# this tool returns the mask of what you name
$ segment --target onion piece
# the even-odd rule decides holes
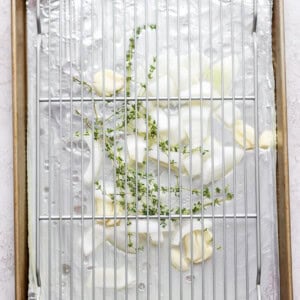
[[[187,153],[186,157],[183,160],[183,165],[185,169],[187,174],[193,177],[200,176],[201,174],[201,167],[204,161],[210,157],[211,157],[211,145],[212,141],[210,135],[209,137],[205,139],[200,152],[200,149],[196,149],[192,150],[192,154],[188,155]],[[218,141],[214,139],[213,142],[215,146],[216,147],[220,148],[220,145]],[[192,168],[190,171],[190,155],[192,155]],[[201,141],[200,141],[198,145],[201,145]],[[203,154],[203,151],[207,152]],[[203,170],[205,174],[205,170],[203,169]],[[193,134],[192,137],[193,139]]]
[[[83,248],[85,256],[86,256],[90,255],[93,251],[93,231],[91,227],[90,227],[85,231],[84,236],[84,238],[83,245],[81,245]],[[103,244],[104,240],[103,239],[103,226],[99,224],[95,224],[94,231],[94,243],[95,249],[98,247]],[[112,228],[109,228],[105,229],[105,237],[106,237],[112,234]]]
[[[146,148],[146,142],[143,137],[132,135],[128,135],[127,138],[127,149],[129,158],[133,161],[137,161],[138,163],[142,163],[144,160]]]
[[[211,74],[213,77],[213,90],[218,92],[220,95],[222,92],[222,88],[224,96],[229,96],[231,92],[232,88],[232,78],[238,73],[239,67],[238,62],[238,58],[234,56],[233,58],[230,56],[226,56],[228,57],[224,57],[223,61],[218,61],[214,63],[212,70],[211,70],[209,65],[204,69],[203,76],[203,80],[211,81],[210,80]],[[232,68],[232,62],[234,59],[235,65],[234,63],[235,69],[233,72]]]
[[[163,227],[162,226],[158,224],[158,220],[138,220],[138,233],[141,234],[149,234],[150,239],[153,245],[158,245],[158,244],[163,242],[164,238],[163,233],[168,231],[168,227],[167,226]],[[135,234],[136,234],[137,222],[136,220],[130,220],[131,225],[127,225],[127,231],[131,232]],[[160,232],[158,232],[158,226],[160,226]],[[124,230],[125,228],[124,227],[120,230]]]
[[[149,114],[150,117],[156,122],[158,131],[161,133],[162,132],[167,132],[168,130],[168,117],[166,113],[161,109],[156,109],[158,110],[152,110]]]
[[[167,77],[167,75],[165,75],[158,78],[159,90],[159,96],[162,97],[177,97],[178,93],[177,86],[174,81],[171,77]],[[154,80],[147,84],[149,85],[148,86],[147,90],[148,92],[148,96],[152,97],[156,97],[157,91],[157,80]],[[160,106],[164,107],[167,105],[167,101],[159,101],[160,105]],[[169,96],[168,93],[168,83],[169,85]]]
[[[199,107],[195,107],[191,108],[191,115],[190,112],[189,106],[184,106],[186,107],[182,107],[181,112],[182,123],[184,127],[185,133],[191,140],[192,147],[193,149],[197,147],[201,146],[201,142],[202,142],[207,138],[209,134],[210,122],[209,123],[210,117],[210,107],[202,107],[202,109]],[[203,134],[203,136],[200,135]],[[190,133],[191,130],[191,135]]]
[[[116,210],[116,216],[119,216],[124,214],[124,212],[122,208],[121,208],[119,204],[115,204],[110,200],[108,196],[105,196],[105,198],[101,197],[95,197],[96,214],[99,216],[106,216],[110,218],[105,219],[105,225],[105,226],[110,227],[116,225],[117,227],[120,223],[120,219],[116,219],[112,218],[115,214],[115,208]],[[104,218],[102,221],[101,219],[96,221],[100,224],[104,224]]]
[[[212,167],[212,159],[211,157],[203,162],[203,184],[208,184],[213,181],[211,180],[216,181],[222,178],[223,172],[223,165],[224,163],[225,175],[232,171],[233,167],[234,157],[237,165],[242,159],[244,154],[244,152],[242,149],[238,148],[235,149],[235,158],[234,153],[233,147],[229,146],[224,146],[224,156],[225,160],[223,163],[222,158],[223,154],[222,151],[222,147],[215,145],[213,153],[214,161],[213,159],[214,164]],[[212,178],[212,169],[214,172],[214,178]]]
[[[94,79],[93,86],[96,92],[101,97],[104,93],[105,95],[106,96],[111,96],[115,93],[113,92],[118,92],[122,90],[124,88],[125,78],[120,74],[110,69],[105,69],[104,71],[100,71],[94,74]],[[104,87],[103,84],[103,79],[104,81]]]
[[[93,136],[92,135],[86,136],[85,135],[84,140],[87,144],[90,150],[90,160],[87,168],[84,174],[84,183],[89,186],[94,183],[93,182],[93,167],[94,169],[94,179],[99,176],[101,164],[102,162],[102,148],[99,141],[94,140],[94,144],[92,141]],[[93,153],[95,154],[93,156],[92,152]]]
[[[103,288],[104,286],[104,281],[103,274],[105,274],[105,284],[105,288],[110,289],[112,289],[117,288],[118,290],[123,289],[127,286],[131,286],[136,283],[136,278],[134,273],[129,271],[125,269],[125,266],[124,266],[117,269],[106,267],[105,269],[105,273],[102,267],[97,267],[94,269],[95,279],[95,286],[98,288]],[[91,273],[87,280],[86,284],[88,288],[92,288],[93,286],[93,278]],[[116,275],[116,286],[115,288],[114,281]],[[126,280],[126,273],[127,275],[127,283]]]
[[[241,112],[239,108],[235,106],[233,107],[233,103],[231,102],[228,102],[224,103],[224,121],[222,118],[222,108],[221,106],[217,108],[214,114],[219,121],[224,123],[227,127],[232,128],[234,121],[240,119],[242,116]],[[234,110],[235,116],[233,114],[233,108]]]
[[[169,115],[170,121],[170,127],[167,132],[161,132],[160,140],[163,141],[163,140],[167,140],[170,146],[178,145],[183,141],[187,139],[187,135],[185,129],[185,123],[184,123],[182,118],[181,117],[181,122],[179,125],[179,116],[177,115],[171,115],[170,117]]]
[[[157,145],[153,145],[149,151],[147,156],[153,160],[158,161],[158,158],[160,163],[160,164],[165,167],[168,167],[170,162],[170,166],[173,170],[177,171],[178,170],[179,162],[179,156],[180,154],[183,158],[184,155],[178,152],[174,152],[170,151],[169,153],[161,150],[159,148]]]
[[[204,98],[210,98],[211,96],[211,85],[209,82],[205,81],[203,81],[202,84],[199,82],[191,86],[191,89],[182,90],[180,93],[180,97],[183,98],[188,98],[191,96],[192,98],[199,97],[200,99],[200,96]],[[220,96],[219,93],[213,90],[212,92],[212,96],[214,97],[218,97]],[[197,100],[193,100],[194,102]]]

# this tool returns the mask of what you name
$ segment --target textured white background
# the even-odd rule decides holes
[[[11,57],[10,24],[10,0],[1,0],[0,3],[0,275],[0,299],[14,299],[14,257],[13,253],[14,249],[13,244],[13,197],[12,156],[12,120],[11,97]],[[292,232],[293,263],[294,283],[294,295],[295,300],[300,300],[300,218],[300,182],[299,178],[300,174],[300,37],[299,33],[300,21],[300,0],[285,0],[285,20],[286,42],[286,53],[288,93],[288,115],[290,174],[291,202]]]

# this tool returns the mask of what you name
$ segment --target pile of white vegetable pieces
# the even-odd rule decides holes
[[[93,252],[92,244],[96,248],[103,244],[103,231],[105,226],[105,239],[121,251],[134,254],[142,250],[147,239],[155,246],[164,242],[165,236],[171,234],[171,259],[173,267],[181,271],[188,271],[191,264],[198,264],[211,257],[213,250],[211,222],[200,218],[182,219],[179,225],[179,219],[164,218],[164,222],[159,223],[158,215],[201,213],[207,207],[220,204],[233,198],[228,186],[224,191],[217,187],[213,192],[215,198],[210,200],[212,180],[216,182],[232,171],[234,164],[240,163],[245,152],[255,147],[255,138],[254,129],[242,120],[242,113],[238,107],[233,107],[232,100],[200,100],[203,97],[220,98],[222,84],[225,97],[231,90],[231,81],[239,70],[232,70],[232,57],[224,58],[222,73],[220,61],[215,63],[212,70],[214,82],[210,82],[210,69],[208,61],[202,58],[202,75],[199,66],[199,53],[193,52],[189,60],[188,55],[181,56],[179,60],[175,53],[169,56],[170,61],[167,67],[165,54],[153,59],[154,65],[149,69],[147,86],[143,81],[134,81],[139,87],[138,96],[156,97],[158,80],[160,98],[174,97],[186,99],[175,101],[158,100],[152,101],[128,101],[128,106],[120,104],[117,108],[118,115],[102,115],[96,112],[93,126],[90,120],[85,120],[86,130],[84,138],[93,154],[84,175],[85,186],[95,186],[95,200],[96,216],[110,216],[97,221],[94,244],[89,233],[85,233],[84,250],[86,257]],[[91,93],[106,97],[130,95],[124,85],[133,85],[134,79],[130,80],[108,68],[96,73],[92,84],[84,83]],[[177,185],[170,187],[168,179],[170,170],[174,178],[182,177],[199,182],[199,188],[192,191],[196,206],[195,211],[184,207],[177,208],[167,211],[170,193],[176,194],[177,204],[184,195],[179,196],[182,190]],[[112,175],[115,169],[124,165],[142,174],[140,178],[135,174],[135,180],[143,186],[148,185],[138,201],[139,191],[134,195],[128,192],[129,188],[118,183],[122,177]],[[235,156],[233,146],[222,147],[221,143],[211,136],[211,116],[219,121],[235,140]],[[268,149],[274,145],[274,133],[267,129],[259,136],[259,148]],[[99,176],[104,160],[111,161],[111,173],[104,179]],[[148,160],[159,167],[160,172],[149,175],[146,167]],[[149,189],[159,210],[149,214]],[[118,274],[119,288],[124,287],[122,278],[124,271],[121,267]],[[137,218],[141,215],[156,215],[157,219]],[[126,215],[136,215],[137,219],[124,220]],[[177,60],[180,61],[180,73],[182,77],[178,79]],[[114,121],[114,127],[104,123],[109,119]],[[141,67],[138,78],[145,78],[145,74],[140,75],[145,68]],[[154,69],[159,62],[159,75]],[[97,272],[98,276],[103,276],[101,268]],[[113,269],[108,269],[105,274],[113,273]],[[133,275],[126,278],[130,281],[134,281]],[[125,170],[120,176],[128,175]],[[221,160],[224,153],[225,161]],[[97,135],[92,131],[97,129]],[[109,139],[112,144],[106,144]],[[105,82],[105,91],[102,83]],[[131,116],[128,120],[125,115]]]

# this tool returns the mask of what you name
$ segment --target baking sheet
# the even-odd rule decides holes
[[[262,244],[262,293],[267,298],[276,298],[278,294],[278,280],[277,259],[275,191],[275,154],[273,149],[260,151],[260,160],[261,180]],[[259,117],[261,129],[272,129],[274,125],[274,88],[271,59],[271,3],[259,0],[258,13],[259,94]],[[50,80],[50,97],[60,97],[57,84],[58,68],[58,56],[57,39],[53,38],[52,52],[50,56],[51,79],[47,77],[47,37],[42,35],[41,68],[41,97],[49,97],[48,80]],[[45,194],[49,193],[48,170],[49,160],[46,148],[48,141],[47,114],[48,110],[47,103],[40,105],[41,113],[41,193],[42,199],[41,212],[47,214],[49,200]],[[52,118],[54,151],[67,146],[69,141],[68,122],[69,104],[63,105],[64,124],[59,124],[59,105],[53,104]],[[29,103],[29,147],[34,142],[35,116],[35,52],[34,43],[29,43],[29,73],[31,78],[30,82]],[[249,66],[249,84],[246,84],[246,96],[254,93],[252,87],[253,77],[250,35],[252,27],[252,1],[245,1],[245,11],[249,18],[245,18],[245,29],[246,51],[246,66]],[[250,297],[256,298],[255,279],[256,275],[255,250],[255,225],[249,220],[248,236],[249,246]],[[255,212],[253,193],[253,167],[254,155],[250,150],[246,153],[247,185],[247,195],[249,212]],[[52,251],[54,265],[52,271],[53,295],[59,292],[56,275],[59,269],[58,260],[58,223],[51,228],[53,247]],[[42,250],[41,278],[47,278],[47,260],[49,256],[47,252],[48,230],[47,224],[41,224],[41,240]],[[34,220],[33,214],[35,205],[34,198],[34,152],[29,152],[29,184],[30,200],[29,219]],[[238,287],[238,293],[241,299],[245,297],[245,281],[243,270],[245,259],[243,251],[237,253],[237,259],[242,272],[238,277],[241,283]],[[243,179],[237,186],[236,201],[237,211],[241,213],[245,211]],[[31,285],[30,290],[36,293],[35,286],[33,235],[30,245],[31,255]],[[58,31],[58,1],[51,3],[53,20],[53,37]],[[65,195],[57,194],[55,190],[50,191],[52,199],[70,199],[69,185],[62,185],[61,189]],[[91,62],[87,60],[84,64],[85,79],[91,82],[91,76],[100,66],[94,65],[91,71]],[[239,242],[245,244],[245,225],[243,220],[239,220],[237,228]],[[223,246],[222,235],[222,222],[216,221],[215,243]],[[226,222],[228,227],[227,240],[227,253],[231,253],[233,225],[230,220]],[[35,9],[29,2],[28,19],[28,28],[35,28]],[[247,123],[253,124],[253,102],[245,106]],[[145,263],[141,254],[140,282],[141,286],[145,286]],[[217,270],[222,267],[223,251],[216,251],[215,260]],[[75,239],[80,236],[80,224],[74,223],[75,228],[74,251],[81,242]],[[222,273],[218,279],[217,298],[223,298]],[[232,271],[234,256],[228,255],[226,263],[229,277]],[[241,56],[239,41],[240,33],[237,29],[235,35],[236,47],[236,55]],[[64,73],[68,75],[69,66],[67,53],[63,53],[63,59]],[[240,2],[235,1],[236,24],[240,24]],[[45,19],[41,30],[47,33],[47,5],[42,8]],[[63,291],[65,296],[68,297],[68,290],[69,275],[65,273]],[[205,274],[207,278],[212,278],[211,260],[206,263]],[[64,126],[65,139],[61,141],[55,137],[59,131],[60,125]],[[70,252],[67,242],[64,246],[64,261],[68,262],[70,258]],[[206,280],[205,295],[211,295],[212,280]],[[87,30],[84,37],[85,49],[89,49],[91,40]],[[60,165],[64,162],[52,160],[57,164],[52,174],[58,166],[62,170],[68,170],[68,165]],[[237,93],[242,90],[241,77],[237,76],[236,83]],[[202,282],[200,268],[195,279],[195,287]],[[29,40],[36,41],[34,30],[28,30]],[[64,237],[68,238],[68,223],[63,223]],[[228,295],[232,295],[234,288],[233,283],[228,282]],[[60,200],[53,201],[53,214],[58,211],[58,204]],[[61,201],[64,205],[65,212],[70,212],[69,201]],[[118,266],[124,264],[122,253],[118,253]],[[228,203],[225,208],[228,213],[233,211],[233,203]],[[86,280],[90,264],[89,257],[85,263]],[[244,164],[237,166],[237,174],[243,174]],[[146,297],[147,286],[140,291],[140,298]],[[74,271],[74,280],[80,280],[80,271]],[[65,82],[63,91],[68,95],[69,83]],[[78,68],[79,60],[75,54],[74,69]],[[80,182],[80,171],[75,175],[74,182]],[[41,295],[45,295],[49,292],[42,284]],[[218,33],[218,27],[214,31],[215,42],[219,40]],[[79,87],[74,86],[74,95],[80,95]],[[117,2],[118,12],[122,13],[122,3]],[[79,14],[80,5],[74,5],[74,12]],[[128,36],[132,29],[132,24],[128,23]],[[32,234],[36,223],[32,222],[30,226]],[[189,280],[184,280],[184,286],[190,286]],[[183,8],[182,12],[183,24],[186,12]],[[219,2],[213,0],[213,4],[217,9]],[[181,49],[183,55],[187,50],[183,45]],[[174,288],[176,284],[176,273],[174,269]],[[203,15],[208,15],[204,4]],[[90,25],[89,20],[85,20],[87,29]],[[120,36],[120,49],[124,42]],[[87,210],[89,209],[88,194],[87,190]],[[86,287],[87,298],[91,291]],[[154,269],[152,273],[155,279],[155,264],[153,264]],[[224,10],[228,9],[228,4],[224,3]],[[149,21],[153,11],[149,9]],[[225,180],[233,181],[230,175]],[[218,57],[218,46],[214,55]],[[58,179],[54,177],[53,187]],[[145,21],[141,16],[140,25]],[[87,106],[86,111],[91,110],[91,106]],[[76,285],[79,289],[76,293],[80,294],[80,286]],[[215,19],[219,18],[216,8],[216,14]],[[75,53],[79,54],[79,50],[75,48]],[[107,63],[112,64],[107,56]],[[162,293],[167,297],[167,290]],[[116,50],[116,54],[124,52]],[[119,24],[123,22],[120,16]],[[140,56],[142,60],[143,47]],[[125,291],[119,291],[121,296]],[[84,226],[89,227],[88,221]],[[190,294],[185,294],[188,299]],[[99,256],[98,261],[103,260]],[[190,291],[189,287],[184,291]],[[86,4],[87,10],[90,5]],[[110,53],[108,48],[106,53]],[[174,43],[171,47],[175,48]]]

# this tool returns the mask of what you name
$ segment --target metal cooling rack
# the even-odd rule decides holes
[[[259,132],[258,66],[256,33],[257,19],[257,1],[215,1],[211,0],[195,1],[128,1],[39,0],[37,4],[38,34],[37,38],[36,85],[37,90],[36,115],[36,261],[38,283],[41,291],[41,299],[118,299],[260,299],[261,247],[259,157]],[[181,155],[178,162],[178,185],[182,188],[182,181],[190,188],[188,193],[178,192],[179,213],[161,214],[159,204],[157,214],[149,213],[150,197],[146,197],[147,214],[131,214],[126,208],[123,214],[117,216],[115,200],[113,214],[102,214],[98,214],[94,184],[90,185],[84,182],[84,176],[90,160],[92,165],[92,183],[101,180],[104,186],[110,182],[116,182],[116,169],[109,173],[104,162],[101,166],[100,175],[95,175],[95,139],[88,147],[85,138],[87,118],[91,123],[90,132],[95,133],[96,109],[104,121],[109,116],[114,122],[103,122],[104,128],[111,126],[114,130],[112,135],[116,140],[118,109],[125,103],[124,115],[127,120],[127,105],[142,103],[147,118],[153,106],[157,116],[157,127],[160,127],[159,114],[160,105],[169,116],[167,139],[170,141],[171,115],[178,109],[178,133],[181,141],[181,107],[188,107],[190,116],[197,108],[202,119],[204,107],[209,108],[210,118],[211,153],[216,145],[213,140],[216,134],[221,144],[222,177],[215,181],[214,174],[214,156],[211,160],[212,171],[209,186],[213,200],[218,186],[223,190],[228,185],[234,197],[231,201],[194,214],[183,214],[183,208],[192,208],[195,200],[193,195],[194,179],[190,176],[184,176]],[[199,220],[203,226],[206,219],[211,221],[213,256],[199,264],[191,263],[188,271],[179,271],[172,266],[171,255],[172,220],[179,224],[179,234],[182,239],[182,223],[188,219],[192,233],[195,220]],[[134,220],[139,233],[139,223],[145,220],[148,233],[144,239],[144,249],[133,254],[127,249],[120,251],[117,246],[118,220],[128,222]],[[132,81],[124,81],[124,93],[115,91],[116,79],[114,75],[112,96],[99,96],[94,90],[87,92],[87,84],[91,83],[94,72],[109,68],[125,77],[132,76]],[[153,55],[158,58],[162,52],[166,53],[166,62],[156,59],[155,72],[159,73],[162,63],[166,63],[167,95],[160,95],[161,83],[156,80],[156,95],[139,95],[139,67],[145,68],[143,81],[146,87],[152,82],[147,73]],[[243,120],[254,127],[254,147],[251,153],[243,149],[244,159],[239,163],[235,163],[235,157],[238,146],[235,141],[235,110],[237,106],[241,110]],[[187,55],[189,96],[171,96],[170,82],[172,63],[181,66],[182,53]],[[150,174],[154,168],[158,174],[166,170],[169,190],[171,186],[172,162],[170,158],[170,144],[167,166],[161,166],[159,155],[155,164],[149,157],[149,127],[145,131],[146,153],[145,158],[146,188],[149,189]],[[210,70],[206,81],[212,83],[214,79],[213,69],[216,61],[220,63],[220,95],[214,95],[214,87],[211,83],[208,97],[202,93],[204,55],[208,58]],[[193,51],[199,54],[199,95],[192,96],[191,74],[194,62],[191,56]],[[96,247],[97,225],[113,220],[113,229],[103,226],[101,239],[106,240],[107,231],[113,230],[113,240]],[[149,230],[151,220],[157,221],[158,236],[164,231],[164,241],[156,246],[151,245]],[[224,105],[227,101],[232,104],[233,126],[232,131],[227,133],[224,123],[225,113]],[[225,144],[231,141],[233,149],[233,165],[230,173],[225,170]],[[132,32],[136,47],[131,63],[132,67],[129,74],[127,55],[129,39]],[[230,91],[225,91],[226,74],[224,64],[225,57],[231,57]],[[123,289],[118,289],[117,269],[124,266],[125,285]],[[146,28],[139,37],[135,29],[143,24],[157,24],[154,33]],[[217,122],[213,117],[216,102],[221,109],[221,122]],[[129,167],[129,152],[124,150],[125,175]],[[114,272],[113,283],[107,282],[107,271],[110,267]],[[182,82],[181,67],[177,67],[178,91]],[[86,256],[84,244],[88,240],[93,250]],[[199,190],[203,190],[203,163],[201,165]],[[129,268],[135,275],[134,283],[129,285]],[[188,133],[191,138],[196,131],[190,123]],[[247,143],[246,128],[244,124],[243,131],[243,144]],[[125,225],[125,245],[129,243],[128,229]],[[171,209],[173,204],[169,195],[165,206]],[[180,146],[192,147],[192,137],[185,145],[183,141]],[[189,169],[193,168],[193,155],[189,155]],[[101,265],[103,274],[101,280],[96,270]],[[136,162],[131,166],[139,173],[140,165]],[[163,220],[167,221],[166,230],[159,225]],[[127,143],[127,125],[122,139]],[[172,60],[172,54],[170,49],[175,49],[176,59]],[[106,153],[102,150],[102,161],[107,160]],[[184,250],[181,242],[179,249],[182,258]],[[202,193],[198,200],[203,204],[205,200]],[[234,73],[237,63],[240,68],[238,74]],[[156,137],[158,144],[162,138],[159,133]],[[159,175],[156,184],[161,187]],[[201,133],[201,146],[205,142]],[[113,188],[116,196],[117,188],[115,184]],[[102,145],[105,149],[105,140],[101,140]],[[134,135],[138,140],[138,134],[136,129]],[[137,141],[134,152],[138,152]],[[137,208],[140,203],[136,196]],[[125,203],[130,200],[125,195]],[[140,235],[136,235],[138,245]],[[86,283],[91,277],[91,285]],[[116,145],[113,149],[116,158]],[[102,83],[105,90],[105,78]],[[191,248],[194,242],[191,238]]]

